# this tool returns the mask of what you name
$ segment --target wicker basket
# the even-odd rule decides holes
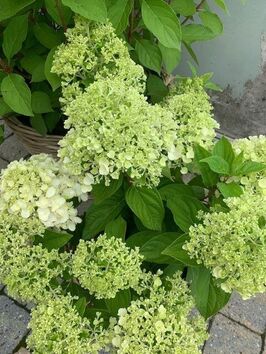
[[[20,122],[17,118],[13,117],[9,117],[4,119],[8,127],[13,131],[29,153],[32,154],[44,153],[54,155],[52,156],[57,157],[57,152],[59,148],[58,142],[63,138],[63,136],[55,135],[49,135],[43,136],[39,134],[33,129],[27,126]]]

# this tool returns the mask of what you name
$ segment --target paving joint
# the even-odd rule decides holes
[[[253,333],[261,337],[262,335],[262,334],[252,329],[240,322],[221,312],[219,312],[219,316],[220,315],[230,320],[238,325],[242,326],[243,327]]]

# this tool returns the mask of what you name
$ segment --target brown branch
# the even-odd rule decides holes
[[[62,9],[61,4],[59,0],[55,0],[55,4],[58,12],[58,14],[60,18],[61,23],[64,30],[65,33],[67,29],[67,27],[66,23]]]
[[[5,73],[10,74],[12,72],[12,68],[7,64],[6,63],[4,60],[0,58],[0,68],[2,68],[2,69]]]
[[[204,4],[206,0],[201,0],[201,1],[196,7],[196,12],[197,12],[201,9]],[[188,20],[192,18],[192,16],[187,16],[183,21],[181,24],[182,25],[184,25]]]

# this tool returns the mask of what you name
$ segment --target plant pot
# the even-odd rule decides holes
[[[31,155],[36,154],[43,153],[50,154],[55,157],[57,157],[57,152],[59,148],[59,141],[64,137],[59,135],[49,135],[43,136],[38,133],[32,128],[23,124],[15,117],[9,117],[4,119],[7,125],[15,134],[22,143],[26,149]]]

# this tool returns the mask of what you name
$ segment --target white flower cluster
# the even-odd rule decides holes
[[[74,230],[77,223],[81,222],[81,219],[77,216],[77,212],[71,199],[76,198],[83,201],[87,200],[88,192],[92,190],[93,177],[88,174],[79,181],[78,178],[71,176],[65,167],[62,162],[56,161],[48,155],[42,154],[33,156],[28,160],[12,161],[6,169],[2,171],[0,181],[0,211],[20,216],[25,219],[32,218],[37,218],[42,222],[45,227],[54,227],[64,229]]]

